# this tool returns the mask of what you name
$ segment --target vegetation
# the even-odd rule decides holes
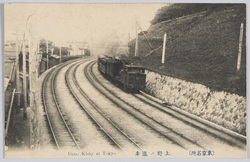
[[[39,44],[40,46],[40,52],[45,53],[46,53],[47,49],[47,43],[46,45],[47,41],[46,43],[47,40],[45,39],[41,39]],[[48,48],[49,46],[48,50],[49,48],[48,53],[51,54],[51,50],[54,45],[52,41],[48,40]]]
[[[186,4],[182,3],[184,4],[171,4],[170,6],[166,6],[159,9],[156,14],[154,18],[151,22],[152,25],[154,25],[163,21],[165,21],[180,17],[196,13],[207,11],[218,11],[227,9],[236,5],[234,4]],[[244,10],[245,6],[244,4],[243,4],[238,6],[242,7]]]
[[[240,25],[242,22],[245,24],[246,12],[246,6],[241,4],[230,4],[226,5],[214,4],[210,5],[206,4],[172,4],[174,5],[164,7],[159,10],[152,22],[153,25],[149,28],[146,35],[153,46],[156,50],[150,54],[151,50],[143,36],[139,36],[139,52],[138,57],[135,63],[143,65],[160,73],[177,78],[193,82],[202,84],[209,87],[213,91],[224,91],[238,94],[242,96],[246,96],[246,37],[245,26],[244,27],[244,34],[242,52],[241,68],[238,72],[236,69],[237,65]],[[162,45],[162,39],[165,32],[167,33],[166,55],[164,67],[161,63]],[[128,60],[134,56],[134,40],[129,43],[130,56]],[[179,19],[173,19],[184,15],[187,15]],[[189,11],[190,8],[195,10]],[[172,21],[164,21],[170,19]]]
[[[64,56],[68,55],[68,52],[69,48],[67,47],[61,47],[61,52],[62,56]],[[60,55],[60,47],[55,46],[54,49],[53,54]]]

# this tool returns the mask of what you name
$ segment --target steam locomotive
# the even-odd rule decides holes
[[[145,88],[146,77],[145,70],[143,67],[127,64],[122,60],[115,58],[111,57],[104,55],[106,56],[99,56],[98,59],[98,68],[101,73],[112,81],[116,83],[122,87],[125,91],[129,92],[133,92],[137,93],[141,90]]]

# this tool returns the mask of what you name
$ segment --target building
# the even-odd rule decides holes
[[[70,56],[85,55],[85,49],[89,48],[88,47],[87,43],[85,42],[70,41],[66,43],[70,44],[69,45],[69,54]]]

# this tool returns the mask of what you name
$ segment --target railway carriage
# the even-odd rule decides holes
[[[122,60],[113,58],[108,56],[99,56],[98,59],[98,68],[101,73],[113,81],[117,83],[122,86],[125,91],[132,92],[138,92],[145,87],[145,82],[146,78],[145,69],[142,67],[137,66],[133,65],[125,65],[125,64]]]
[[[106,74],[106,73],[107,69],[106,71],[107,67],[107,60],[102,57],[98,57],[98,68],[101,73]]]
[[[106,74],[110,76],[111,78],[115,79],[115,78],[118,74],[122,68],[123,66],[123,64],[121,60],[113,59],[109,59],[107,65]]]
[[[133,92],[137,92],[145,87],[145,83],[146,77],[145,70],[144,68],[132,65],[125,65],[123,68],[116,77],[116,80],[120,82],[125,90]]]

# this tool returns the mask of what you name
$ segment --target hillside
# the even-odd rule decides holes
[[[242,5],[234,4],[216,7],[216,4],[202,7],[204,9],[194,10],[192,13],[184,12],[183,6],[187,8],[187,4],[175,4],[175,9],[170,18],[162,12],[166,12],[166,8],[158,11],[149,29],[147,30],[146,35],[154,48],[160,47],[156,51],[149,55],[151,49],[142,34],[139,35],[139,54],[134,63],[140,64],[166,75],[193,82],[202,84],[208,86],[211,90],[232,92],[246,97],[246,37],[245,26],[244,27],[244,34],[242,50],[241,70],[238,73],[236,69],[237,62],[240,25],[242,22],[245,24],[246,13],[246,6]],[[166,57],[165,66],[161,66],[162,41],[164,32],[167,32]],[[129,43],[130,56],[127,60],[133,60],[135,39]],[[178,8],[182,12],[188,15],[178,14],[177,16],[173,14],[178,12]],[[201,6],[192,4],[192,8],[201,7]]]

